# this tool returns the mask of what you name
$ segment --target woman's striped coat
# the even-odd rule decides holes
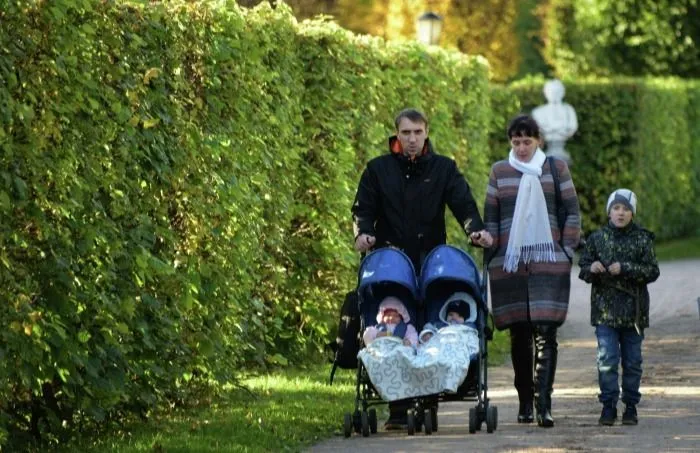
[[[494,243],[490,251],[489,271],[492,309],[496,327],[502,330],[515,323],[528,321],[558,325],[564,322],[567,314],[570,288],[570,276],[573,253],[580,239],[580,226],[579,203],[567,164],[562,159],[555,159],[559,177],[561,197],[568,214],[563,234],[564,249],[559,245],[562,235],[557,224],[555,193],[549,158],[543,165],[541,182],[549,214],[550,229],[555,243],[556,262],[520,264],[516,273],[507,273],[503,270],[504,258],[507,248],[519,185],[522,173],[511,167],[507,160],[499,161],[492,166],[484,211],[486,228],[494,238]]]

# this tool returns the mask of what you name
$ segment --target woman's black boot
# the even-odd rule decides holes
[[[532,423],[534,420],[532,399],[528,400],[530,401],[525,401],[521,400],[519,405],[519,409],[517,419],[518,423]]]
[[[534,421],[533,408],[533,351],[532,330],[529,324],[515,324],[511,329],[511,355],[514,371],[514,385],[518,393],[519,401],[519,407],[517,419],[518,423],[531,423]]]
[[[535,334],[536,353],[535,374],[535,398],[537,414],[537,422],[540,427],[554,427],[554,420],[551,413],[551,397],[557,362],[557,352],[556,327],[550,326],[537,326]]]

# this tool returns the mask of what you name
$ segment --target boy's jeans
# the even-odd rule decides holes
[[[620,388],[618,378],[618,363],[622,363],[622,395],[620,399],[627,405],[637,405],[642,397],[639,391],[642,372],[642,353],[641,346],[644,334],[639,335],[634,328],[613,328],[603,325],[598,325],[595,330],[598,342],[597,361],[600,391],[599,400],[602,404],[616,405],[620,394]]]

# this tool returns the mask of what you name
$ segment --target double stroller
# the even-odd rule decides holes
[[[474,298],[476,315],[475,323],[478,334],[479,351],[469,362],[468,373],[456,392],[448,392],[412,397],[407,415],[407,432],[409,436],[421,431],[428,435],[438,430],[438,403],[453,401],[475,401],[476,405],[469,410],[468,430],[471,434],[479,430],[485,421],[489,434],[497,428],[497,408],[489,403],[487,392],[487,341],[491,339],[491,330],[487,326],[488,315],[485,272],[482,279],[473,258],[460,249],[447,245],[441,245],[432,250],[424,260],[419,278],[417,278],[411,261],[403,252],[392,248],[379,249],[366,256],[360,265],[357,288],[360,317],[360,333],[377,322],[376,318],[380,302],[386,297],[392,296],[400,299],[406,308],[417,330],[421,331],[425,323],[439,323],[439,312],[450,296],[457,292],[466,292]],[[377,414],[375,406],[386,404],[371,381],[367,370],[362,361],[358,359],[356,381],[355,411],[344,413],[344,436],[349,437],[354,431],[366,437],[377,432]]]

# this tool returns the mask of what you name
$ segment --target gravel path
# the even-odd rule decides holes
[[[368,438],[355,435],[345,440],[340,433],[342,414],[352,408],[338,408],[339,429],[336,437],[312,447],[309,452],[414,452],[424,451],[449,452],[470,450],[483,451],[535,451],[562,452],[567,451],[646,452],[669,451],[700,451],[700,274],[700,259],[661,263],[661,275],[658,281],[649,286],[651,297],[651,327],[647,330],[643,350],[644,358],[642,386],[642,401],[638,407],[640,421],[638,426],[599,427],[596,422],[600,412],[595,361],[596,345],[593,329],[588,323],[590,287],[578,279],[578,268],[572,272],[572,294],[568,319],[560,331],[559,361],[553,398],[553,412],[557,425],[551,429],[539,428],[535,425],[516,424],[517,396],[512,384],[513,374],[510,363],[490,369],[489,382],[491,403],[498,407],[499,417],[497,431],[487,435],[485,428],[473,435],[468,434],[468,410],[475,403],[446,403],[440,406],[439,419],[440,431],[430,436],[381,431]],[[621,402],[617,410],[625,409]]]

